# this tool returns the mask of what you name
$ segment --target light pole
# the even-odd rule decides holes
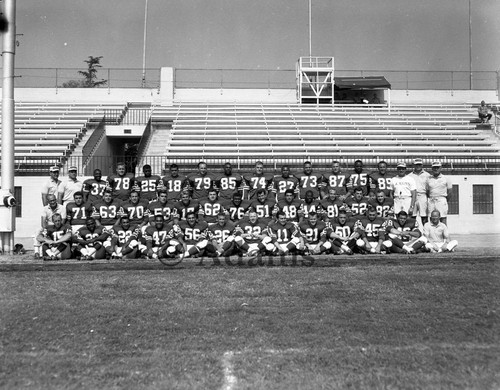
[[[144,24],[143,41],[143,48],[142,69],[142,81],[141,86],[144,88],[146,85],[146,50],[147,30],[147,26],[148,4],[148,0],[145,0]]]
[[[471,0],[468,0],[468,6],[469,26],[469,55],[470,83],[470,89],[471,91],[473,86],[472,81],[473,77],[472,70],[472,33],[471,26],[472,28],[471,9]]]
[[[309,37],[309,56],[311,59],[312,55],[312,0],[308,0],[308,17]]]

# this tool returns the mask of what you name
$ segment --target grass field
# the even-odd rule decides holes
[[[489,257],[476,259],[455,257],[406,263],[403,258],[384,263],[362,262],[331,267],[205,267],[187,266],[170,269],[155,266],[148,269],[102,269],[94,272],[87,268],[69,270],[0,272],[0,388],[64,389],[68,388],[105,389],[179,388],[184,389],[398,389],[403,388],[500,389],[500,263]]]

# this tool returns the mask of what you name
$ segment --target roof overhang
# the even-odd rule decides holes
[[[384,76],[371,76],[367,77],[334,77],[336,89],[355,90],[363,90],[386,89],[391,89],[390,83],[386,80]]]

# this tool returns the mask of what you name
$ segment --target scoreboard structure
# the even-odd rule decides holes
[[[306,104],[321,104],[334,105],[334,57],[300,57],[297,63],[296,69],[297,89],[298,96],[297,97],[299,103]]]

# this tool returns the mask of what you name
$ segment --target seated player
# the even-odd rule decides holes
[[[69,259],[71,256],[71,240],[72,234],[71,229],[67,224],[63,224],[62,217],[60,214],[56,213],[52,217],[53,224],[47,227],[37,236],[37,240],[42,244],[42,248],[43,260],[50,260]]]
[[[132,190],[127,201],[122,202],[121,207],[124,213],[128,215],[131,225],[137,227],[141,229],[148,224],[149,220],[148,210],[149,202],[145,199],[140,199],[140,194],[137,190]]]
[[[140,231],[138,227],[131,225],[129,215],[125,215],[120,218],[119,224],[114,226],[110,232],[111,240],[104,241],[104,244],[106,251],[112,259],[133,259],[137,257],[137,255],[139,244],[139,237]]]
[[[268,198],[266,190],[262,189],[258,189],[256,195],[256,199],[253,200],[251,204],[250,209],[256,211],[258,217],[262,222],[266,222],[268,223],[272,220],[274,215],[277,210],[276,202],[272,197]]]
[[[344,254],[352,255],[353,251],[356,247],[356,242],[360,235],[356,230],[355,226],[356,220],[352,218],[348,218],[348,214],[344,209],[340,209],[337,217],[330,221],[330,233],[329,237],[332,241],[332,245],[331,252],[337,255]]]
[[[307,219],[310,212],[318,213],[320,210],[320,202],[317,197],[315,198],[312,190],[306,191],[303,199],[301,202],[299,209],[299,220]]]
[[[331,247],[331,243],[327,239],[327,235],[329,234],[329,230],[324,222],[318,220],[318,215],[314,212],[310,212],[307,219],[299,223],[300,244],[297,247],[298,251],[304,254],[313,254],[315,255],[327,252]]]
[[[76,234],[77,230],[85,225],[86,220],[92,213],[92,207],[88,204],[84,204],[84,197],[82,192],[78,191],[74,195],[74,201],[67,204],[66,207],[66,222],[70,225],[73,234]]]
[[[394,202],[392,198],[386,196],[385,191],[381,189],[379,189],[376,194],[376,199],[368,201],[370,206],[376,209],[378,216],[385,219],[393,217],[394,213]]]
[[[211,188],[208,190],[208,194],[207,198],[200,199],[199,204],[200,205],[199,212],[200,219],[202,219],[208,223],[209,225],[217,223],[218,215],[223,211],[223,207],[221,202],[218,198],[217,191],[215,188]]]
[[[178,262],[182,261],[184,250],[182,242],[179,238],[179,232],[177,226],[174,222],[166,223],[162,215],[156,215],[154,218],[154,224],[147,226],[143,235],[145,243],[141,243],[139,246],[139,250],[143,257],[151,259],[159,259],[162,263],[170,265],[163,260],[169,257],[178,257]]]
[[[400,253],[413,254],[418,252],[425,244],[425,239],[420,239],[421,235],[417,220],[414,218],[410,218],[405,211],[400,211],[395,219],[387,219],[383,227],[385,231],[386,237],[388,240],[384,241],[384,245],[391,253]]]
[[[450,252],[454,251],[458,244],[457,240],[451,240],[450,237],[447,226],[444,223],[440,222],[441,215],[439,211],[435,210],[431,212],[430,221],[425,224],[423,228],[423,234],[426,240],[426,244],[425,246],[427,250],[433,253]]]
[[[113,198],[111,190],[105,190],[103,194],[103,198],[101,200],[94,203],[92,216],[96,221],[99,226],[103,226],[106,228],[110,228],[117,223],[119,216],[123,213],[122,204],[122,200],[115,198]]]
[[[368,197],[364,196],[362,187],[355,187],[353,191],[353,196],[349,198],[345,201],[349,211],[351,212],[353,217],[357,217],[364,216],[368,207],[369,201]]]
[[[236,226],[224,213],[220,213],[217,217],[217,222],[209,226],[207,235],[209,240],[205,252],[208,257],[229,257],[235,253],[237,246],[235,243]]]
[[[173,220],[176,214],[175,203],[173,200],[168,200],[168,192],[164,189],[160,189],[158,192],[158,198],[155,200],[149,203],[147,209],[148,209],[149,223],[151,225],[155,224],[154,223],[155,216],[161,215],[167,223]]]
[[[237,222],[243,219],[245,215],[248,211],[250,207],[250,200],[243,200],[241,192],[235,192],[233,195],[231,200],[227,200],[222,203],[224,209],[228,214],[231,221]]]
[[[270,223],[267,228],[268,234],[273,241],[265,247],[272,255],[285,255],[290,252],[294,252],[300,243],[297,227],[292,222],[287,221],[285,213],[282,211],[277,212],[277,220]]]
[[[285,214],[287,221],[297,224],[299,220],[299,212],[301,204],[302,203],[300,199],[296,199],[295,196],[294,190],[288,188],[285,192],[284,198],[278,201],[277,205],[278,211],[282,211]]]
[[[207,236],[208,224],[204,221],[198,221],[197,216],[194,212],[188,212],[186,216],[186,220],[180,220],[178,226],[180,230],[179,236],[184,244],[184,257],[201,257],[208,243]]]
[[[183,191],[181,194],[181,200],[176,203],[174,207],[176,211],[176,215],[174,219],[177,221],[180,220],[186,220],[188,213],[194,213],[197,215],[199,214],[200,206],[198,200],[191,198],[189,191]]]
[[[381,235],[380,232],[385,221],[383,218],[377,216],[377,211],[372,207],[367,209],[366,216],[357,219],[355,226],[356,230],[360,235],[356,243],[362,253],[380,253],[383,251],[387,252],[387,248],[383,246],[384,236],[383,231]]]
[[[256,210],[251,210],[248,215],[248,219],[244,219],[239,222],[236,228],[236,233],[235,242],[247,257],[253,257],[257,256],[265,251],[266,245],[271,243],[271,239],[267,234],[267,222],[259,219]]]
[[[106,259],[106,253],[104,243],[110,235],[105,228],[96,224],[96,220],[92,217],[86,219],[86,225],[78,230],[74,238],[78,245],[77,249],[81,256],[80,260]]]
[[[328,195],[323,199],[320,202],[318,210],[318,214],[320,215],[322,220],[325,222],[333,221],[338,216],[341,209],[345,207],[344,201],[341,197],[337,196],[337,190],[334,188],[328,188]]]

